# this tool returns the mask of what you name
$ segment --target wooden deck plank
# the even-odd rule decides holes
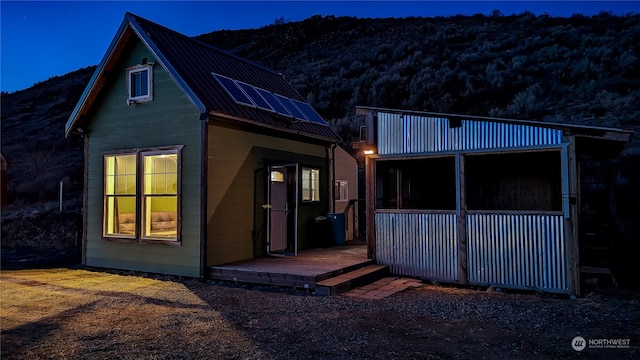
[[[220,265],[210,267],[210,277],[217,280],[232,281],[270,285],[306,288],[315,288],[315,282],[373,263],[366,257],[366,245],[344,245],[335,247],[300,251],[297,256],[259,258]]]

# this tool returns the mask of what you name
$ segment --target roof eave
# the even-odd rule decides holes
[[[209,111],[209,116],[214,119],[216,118],[234,121],[252,125],[277,131],[285,133],[292,134],[303,137],[310,138],[318,140],[329,143],[337,143],[340,141],[339,137],[333,138],[316,135],[308,133],[293,129],[288,129],[283,127],[277,126],[268,125],[261,122],[222,113],[211,111]]]
[[[149,37],[141,26],[132,14],[127,12],[125,18],[131,25],[133,30],[152,53],[154,56],[169,75],[187,96],[190,101],[197,107],[201,114],[206,114],[207,112],[206,106],[203,103],[191,88],[187,84],[185,80],[180,76],[179,72],[175,69],[153,41]]]
[[[81,113],[84,109],[90,94],[97,90],[95,86],[98,78],[100,78],[104,72],[107,63],[112,56],[114,51],[124,35],[128,24],[127,18],[125,17],[112,41],[111,42],[101,61],[98,65],[70,116],[65,125],[65,138],[70,135],[78,121]]]
[[[453,118],[462,120],[485,121],[525,125],[549,128],[561,130],[566,134],[582,137],[612,141],[628,142],[634,132],[629,130],[615,128],[570,124],[513,119],[454,114],[439,113],[411,110],[392,109],[364,106],[355,106],[356,110],[356,115],[365,115],[370,111],[376,113],[380,112],[385,113],[389,113],[427,116]]]

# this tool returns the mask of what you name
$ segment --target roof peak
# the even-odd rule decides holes
[[[282,73],[275,71],[262,65],[236,55],[232,53],[193,37],[189,36],[167,27],[143,17],[127,11],[124,18],[128,21],[133,21],[144,26],[145,25],[153,26],[162,30],[184,38],[185,39],[193,42],[225,55],[225,56],[229,56],[237,60],[279,76],[284,77]]]

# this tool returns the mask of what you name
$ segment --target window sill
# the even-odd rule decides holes
[[[177,239],[171,239],[151,238],[143,238],[145,239],[140,239],[139,243],[144,244],[157,244],[171,246],[181,246],[181,241]]]
[[[148,96],[144,97],[128,98],[127,103],[128,105],[132,105],[149,102],[153,101],[153,98],[150,96]]]
[[[102,236],[102,240],[105,241],[114,242],[131,243],[135,243],[137,242],[135,238],[127,237],[107,236]]]

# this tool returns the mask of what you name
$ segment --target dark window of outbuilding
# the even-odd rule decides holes
[[[456,204],[455,157],[440,157],[435,158],[408,160],[378,161],[376,165],[376,209],[409,209],[432,210],[455,210]]]
[[[466,155],[465,160],[466,192],[467,209],[471,210],[562,211],[562,197],[561,156],[559,151],[546,151],[544,152],[535,152],[481,155]]]

